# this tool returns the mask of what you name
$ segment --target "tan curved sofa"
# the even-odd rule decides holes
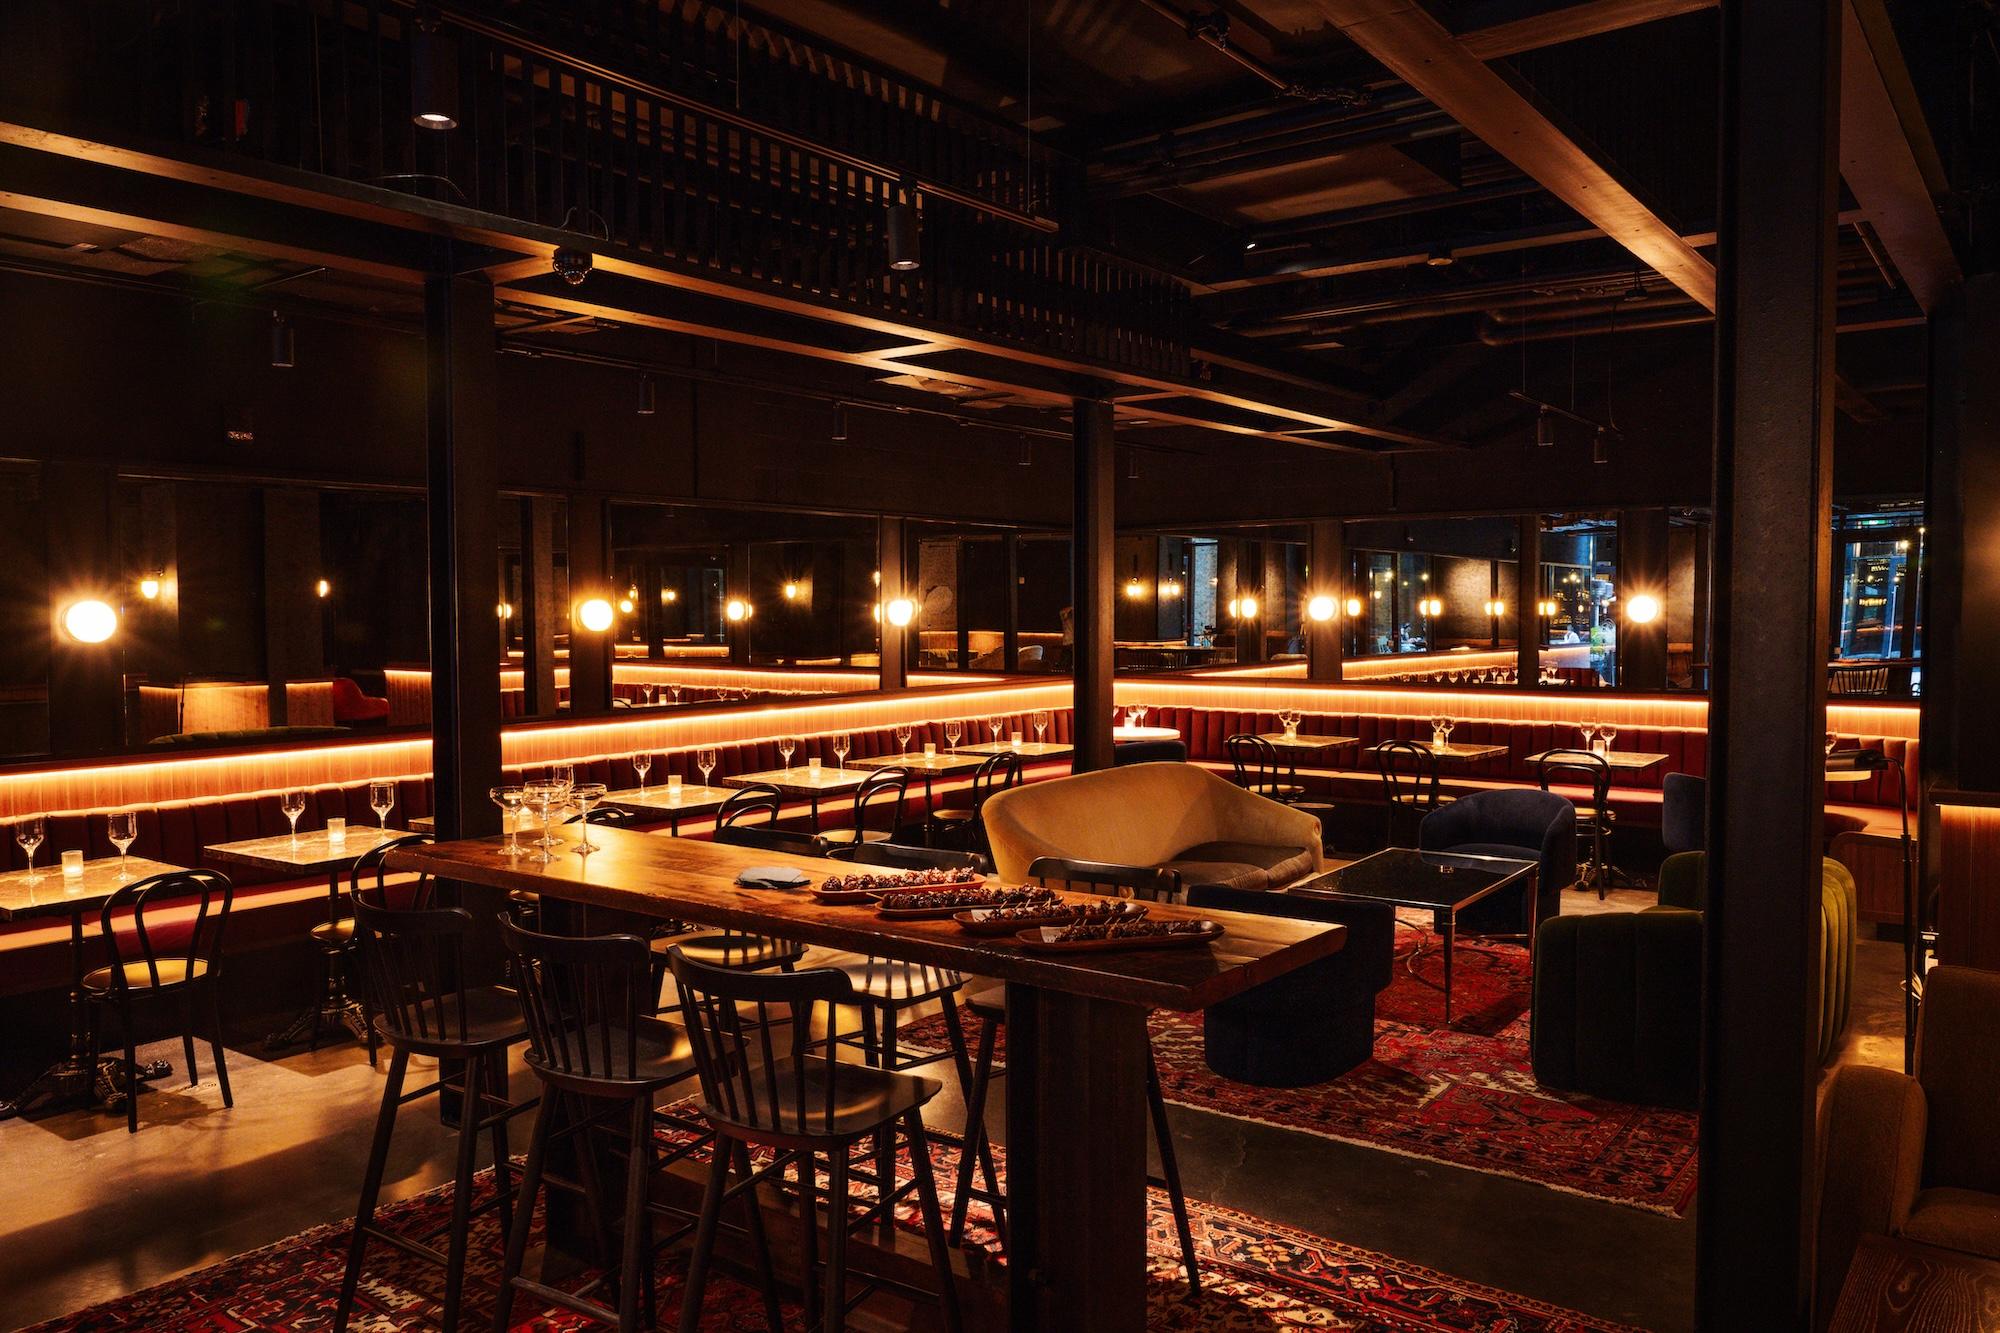
[[[1316,815],[1251,793],[1198,765],[1148,762],[1015,787],[993,795],[982,808],[996,869],[1004,882],[1021,883],[1034,859],[1045,856],[1143,866],[1164,866],[1180,872],[1184,884],[1221,884],[1240,889],[1271,889],[1320,871],[1324,863],[1321,828]]]

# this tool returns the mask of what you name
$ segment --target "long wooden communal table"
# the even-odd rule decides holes
[[[1156,904],[1153,916],[1215,919],[1228,928],[1222,939],[1206,947],[1057,955],[1029,953],[1009,938],[972,937],[949,920],[886,920],[868,906],[823,906],[806,891],[748,890],[734,881],[746,866],[791,865],[817,878],[850,870],[843,862],[602,827],[591,831],[599,850],[587,856],[575,853],[576,830],[566,825],[554,831],[567,844],[548,865],[505,855],[500,837],[400,848],[387,854],[390,867],[559,900],[793,939],[805,943],[973,973],[1008,983],[1008,1322],[1013,1329],[1136,1333],[1145,1325],[1147,1124],[1144,1085],[1148,1009],[1198,1011],[1343,948],[1344,926]]]

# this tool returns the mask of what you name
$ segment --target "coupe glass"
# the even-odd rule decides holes
[[[568,794],[570,803],[578,810],[578,820],[581,826],[581,839],[575,850],[580,854],[587,855],[599,849],[590,840],[589,812],[605,797],[607,790],[605,784],[593,782],[574,785]]]
[[[34,854],[45,838],[45,817],[37,813],[16,822],[14,832],[15,840],[25,854],[27,861],[28,878],[32,882],[38,878],[34,868]]]
[[[787,735],[781,737],[778,742],[778,748],[781,755],[783,769],[789,769],[793,755],[798,747],[798,738]]]
[[[125,878],[129,847],[136,839],[137,832],[136,813],[131,811],[111,812],[108,817],[108,839],[118,850],[120,857],[119,875],[121,879]]]
[[[554,861],[550,849],[560,844],[552,835],[554,812],[565,799],[564,789],[558,784],[547,780],[525,784],[523,791],[525,804],[536,813],[539,822],[540,834],[530,845],[535,849],[532,859],[545,864]]]
[[[379,826],[386,831],[386,819],[395,802],[395,784],[390,781],[377,780],[370,783],[369,790],[369,798],[370,808],[377,814]]]
[[[900,753],[908,753],[914,729],[911,723],[904,722],[896,724],[895,731]]]
[[[1046,710],[1036,710],[1032,716],[1032,722],[1036,735],[1036,740],[1038,745],[1045,743],[1045,734],[1051,721],[1051,713]]]
[[[291,829],[291,842],[295,847],[298,843],[298,822],[304,811],[306,804],[306,792],[301,789],[286,789],[281,796],[281,810],[288,819]]]
[[[697,751],[696,766],[701,770],[704,786],[709,785],[710,774],[717,764],[718,760],[717,750],[713,748],[704,748]]]
[[[845,759],[852,749],[852,740],[850,734],[840,733],[832,737],[831,748],[837,758],[837,767],[844,770]]]
[[[511,858],[521,854],[516,835],[520,812],[524,803],[524,788],[519,785],[500,785],[489,788],[489,797],[501,810],[507,838],[504,854]]]
[[[963,726],[961,721],[954,719],[945,722],[943,729],[949,747],[955,753],[960,739],[963,733]]]
[[[644,793],[647,779],[653,760],[649,751],[633,755],[631,762],[637,777],[638,790]]]

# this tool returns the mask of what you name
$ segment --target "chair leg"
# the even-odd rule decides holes
[[[223,1039],[223,1026],[220,1005],[219,987],[212,976],[207,985],[211,1024],[210,1029],[210,1041],[212,1058],[215,1065],[224,1108],[233,1107],[233,1099],[227,1070]]]
[[[1607,899],[1610,884],[1610,868],[1606,858],[1606,839],[1601,825],[1593,823],[1592,831],[1596,886],[1600,901]]]
[[[1165,1181],[1188,1276],[1190,1295],[1200,1295],[1199,1272],[1185,1198],[1178,1171],[1177,1156],[1167,1118],[1156,1062],[1149,1041],[1146,1068],[1147,1096]]]
[[[195,1024],[194,1004],[195,998],[193,984],[183,988],[181,996],[183,1052],[186,1063],[189,1087],[197,1086],[199,1081],[193,1032]]]
[[[703,1293],[725,1193],[731,1156],[731,1143],[719,1134],[715,1141],[702,1210],[693,1242],[688,1272],[683,1291],[678,1333],[699,1333]]]
[[[796,1161],[802,1225],[800,1283],[803,1298],[805,1327],[811,1329],[817,1327],[819,1318],[819,1287],[817,1279],[818,1256],[817,1157],[810,1149],[798,1152]]]
[[[459,1071],[462,1089],[461,1108],[445,1274],[445,1290],[440,1323],[444,1333],[456,1333],[465,1273],[479,1135],[477,1128],[478,1108],[479,1060],[460,1062]]]
[[[119,1005],[120,1017],[124,1040],[124,1089],[129,1133],[136,1134],[138,1126],[137,1107],[137,1094],[139,1083],[136,1057],[135,1032],[129,1001],[121,999]]]
[[[623,1214],[622,1249],[618,1278],[618,1326],[621,1333],[637,1333],[642,1295],[645,1285],[644,1268],[647,1258],[645,1243],[646,1230],[644,1221],[648,1198],[650,1154],[646,1147],[651,1135],[652,1104],[650,1095],[632,1098]]]
[[[930,1257],[936,1276],[938,1298],[945,1333],[959,1333],[961,1323],[955,1281],[935,1184],[927,1137],[918,1111],[910,1111],[904,1118]]]
[[[783,1318],[777,1295],[777,1286],[760,1204],[754,1186],[745,1189],[741,1197],[747,1210],[746,1229],[763,1292],[767,1320],[771,1333],[783,1333]],[[747,1147],[739,1143],[735,1145],[736,1168],[747,1183],[754,1172]]]
[[[495,1184],[500,1202],[498,1206],[502,1234],[511,1232],[513,1204],[508,1200],[512,1190],[512,1164],[508,1141],[507,1119],[501,1113],[508,1098],[508,1056],[506,1048],[490,1054],[484,1063],[488,1090],[493,1101],[489,1108],[493,1116],[490,1139],[494,1160]],[[474,1120],[479,1119],[479,1113],[475,1112]]]
[[[523,1265],[531,1225],[534,1201],[541,1184],[547,1145],[560,1098],[553,1089],[545,1087],[531,1131],[530,1145],[521,1180],[521,1190],[508,1232],[508,1239],[495,1302],[494,1333],[507,1333],[510,1322],[515,1280]],[[393,1059],[391,1078],[396,1077]]]
[[[1003,1250],[1006,1246],[1002,1221],[1003,1205],[996,1188],[984,1118],[985,1099],[989,1088],[998,1024],[988,1019],[983,1025],[969,1089],[966,1096],[967,1118],[956,1183],[954,1205],[948,1233],[952,1245],[961,1244],[969,1208],[974,1164],[978,1164],[982,1171]]]
[[[334,1333],[345,1333],[351,1314],[359,1277],[387,1158],[407,1067],[407,1054],[398,1047],[392,1055],[353,1228],[333,1325]]]
[[[828,1199],[828,1251],[824,1279],[822,1326],[829,1333],[842,1333],[845,1327],[845,1258],[848,1223],[848,1146],[844,1141],[829,1151],[830,1165]]]
[[[308,1049],[316,1052],[324,1024],[324,1013],[332,988],[331,964],[332,953],[320,946],[316,951],[318,966],[315,995]]]

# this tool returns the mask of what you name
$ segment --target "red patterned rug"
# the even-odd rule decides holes
[[[1618,1326],[1194,1200],[1188,1206],[1204,1282],[1201,1296],[1189,1299],[1170,1210],[1161,1191],[1151,1191],[1149,1329],[1170,1333],[1234,1333],[1337,1329],[1360,1333],[1631,1333]],[[344,1265],[348,1226],[323,1226],[129,1296],[36,1326],[25,1333],[240,1333],[316,1333],[330,1326]],[[372,1248],[351,1328],[357,1333],[398,1333],[436,1328],[441,1293],[438,1268],[380,1244]],[[737,1333],[766,1329],[761,1299],[750,1287],[717,1274],[706,1289],[701,1328]],[[491,1318],[489,1286],[500,1264],[501,1240],[493,1218],[476,1220],[462,1327],[484,1328]],[[441,1225],[449,1213],[450,1187],[441,1187],[384,1210],[379,1220],[395,1229],[421,1232]],[[678,1316],[684,1250],[663,1256],[657,1280],[658,1328],[672,1328]],[[542,1333],[576,1333],[596,1325],[571,1313],[531,1309],[523,1297],[511,1328]],[[975,1203],[966,1233],[968,1245],[991,1243],[990,1212]],[[938,1145],[936,1156],[947,1215],[954,1148]],[[787,1327],[797,1327],[802,1312],[787,1304]]]
[[[1440,954],[1425,953],[1412,974],[1400,960],[1422,933],[1407,927],[1398,931],[1398,961],[1391,985],[1378,998],[1375,1057],[1328,1083],[1293,1089],[1259,1088],[1222,1079],[1205,1066],[1201,1016],[1156,1012],[1150,1024],[1165,1097],[1179,1105],[1530,1181],[1553,1188],[1671,1215],[1682,1215],[1693,1200],[1697,1149],[1694,1113],[1626,1104],[1541,1088],[1532,1075],[1529,1053],[1529,966],[1525,950],[1507,945],[1460,947],[1454,960],[1454,1028],[1443,1027]],[[945,1048],[942,1020],[934,1016],[908,1025],[900,1038],[910,1049]],[[995,1056],[1004,1059],[1004,1033]]]

